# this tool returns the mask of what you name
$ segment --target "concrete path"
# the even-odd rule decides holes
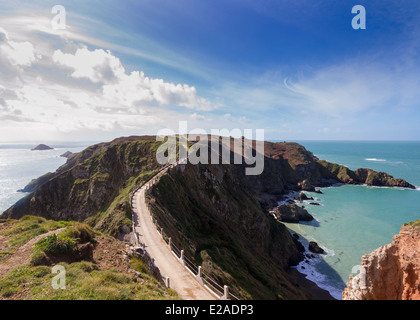
[[[145,248],[151,257],[155,260],[155,264],[160,270],[162,275],[170,278],[170,287],[176,291],[183,300],[214,300],[217,298],[203,287],[189,271],[183,266],[181,262],[171,251],[169,247],[161,237],[152,221],[145,199],[146,184],[134,194],[133,201],[133,209],[136,222],[136,229],[139,233],[139,242],[145,244]],[[163,171],[150,181],[154,183],[157,177],[167,172]]]

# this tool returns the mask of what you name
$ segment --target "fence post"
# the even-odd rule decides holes
[[[204,285],[203,279],[202,276],[202,267],[200,266],[198,266],[198,269],[197,276],[196,276],[198,281],[203,285]]]
[[[165,277],[165,286],[168,288],[170,288],[170,278],[169,277]]]
[[[220,298],[223,300],[229,300],[229,287],[226,285],[224,285],[224,293],[222,297]]]
[[[184,250],[181,250],[181,254],[180,259],[183,265],[185,266],[184,255]]]

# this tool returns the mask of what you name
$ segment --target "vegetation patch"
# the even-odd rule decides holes
[[[66,221],[58,221],[48,220],[44,218],[40,217],[30,216],[25,216],[18,220],[7,220],[6,224],[10,227],[5,231],[0,234],[11,237],[8,243],[7,247],[8,251],[17,247],[23,245],[33,238],[39,235],[44,234],[50,231],[66,227],[72,224],[72,222]]]
[[[112,270],[99,270],[94,263],[82,261],[70,264],[64,263],[59,263],[65,268],[66,274],[65,289],[53,289],[52,284],[53,277],[57,275],[52,273],[52,268],[47,266],[21,266],[14,269],[8,274],[0,279],[0,296],[7,299],[58,300],[162,300],[179,299],[176,293],[172,290],[164,288],[157,280],[145,274],[143,278],[139,278],[133,274],[127,274]]]

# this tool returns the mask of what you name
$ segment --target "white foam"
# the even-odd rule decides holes
[[[342,300],[342,289],[336,287],[331,284],[328,276],[317,271],[315,266],[322,261],[321,257],[317,255],[314,256],[316,257],[309,259],[306,258],[293,268],[295,268],[301,273],[305,275],[307,279],[317,284],[320,288],[328,291],[334,298],[338,300]],[[306,250],[305,254],[313,254]]]
[[[367,158],[364,160],[369,161],[384,162],[388,161],[384,159],[371,158]]]

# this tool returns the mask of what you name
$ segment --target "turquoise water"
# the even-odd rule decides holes
[[[360,263],[362,255],[370,252],[379,247],[392,241],[392,237],[399,232],[400,226],[407,222],[420,219],[420,191],[416,190],[397,188],[384,188],[361,186],[342,185],[322,189],[324,194],[306,193],[318,199],[321,206],[312,206],[307,203],[303,204],[314,217],[316,221],[298,224],[286,224],[289,228],[301,236],[306,248],[308,241],[315,241],[326,250],[327,254],[303,262],[297,267],[300,272],[307,274],[308,278],[329,291],[335,298],[341,298],[341,292],[344,288],[352,269]],[[403,178],[416,186],[420,186],[420,142],[326,142],[300,141],[304,146],[319,158],[345,165],[352,169],[367,167],[379,171],[387,172],[397,178]]]
[[[32,180],[48,172],[54,172],[60,166],[65,163],[67,159],[59,156],[67,151],[76,152],[83,150],[86,146],[76,145],[51,145],[55,150],[37,151],[30,151],[37,145],[21,144],[0,144],[0,213],[7,209],[17,201],[27,194],[16,191],[22,189]]]

